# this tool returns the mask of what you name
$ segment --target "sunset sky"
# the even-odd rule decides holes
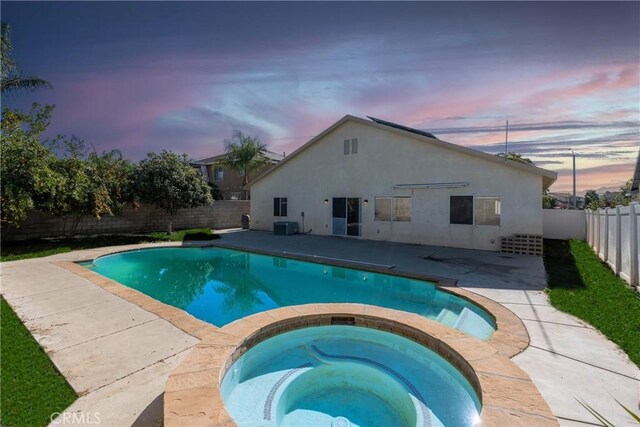
[[[571,147],[577,152],[578,190],[619,186],[631,178],[640,143],[640,2],[579,2],[347,3],[85,2],[1,2],[2,21],[11,24],[15,59],[21,69],[50,81],[56,89],[2,99],[3,104],[24,109],[33,101],[57,105],[49,133],[76,134],[99,151],[119,148],[128,159],[139,160],[149,151],[172,149],[197,159],[224,152],[224,141],[236,129],[259,137],[272,151],[289,153],[345,115],[374,116],[432,132],[443,140],[493,153],[504,150],[505,120],[510,120],[509,149],[531,158],[540,166],[560,173],[552,192],[571,189]]]

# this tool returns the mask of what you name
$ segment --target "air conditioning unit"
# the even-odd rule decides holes
[[[298,223],[294,222],[283,221],[279,222],[274,222],[273,227],[274,235],[290,235],[298,233]]]

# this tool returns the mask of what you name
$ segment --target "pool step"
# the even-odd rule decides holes
[[[478,314],[468,308],[465,307],[462,311],[454,327],[462,332],[476,336],[483,336],[486,332],[486,321]]]
[[[450,310],[446,308],[442,309],[436,320],[441,323],[447,326],[453,327],[457,324],[458,320],[458,316],[455,312]]]

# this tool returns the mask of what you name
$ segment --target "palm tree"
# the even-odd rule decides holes
[[[230,140],[225,140],[225,150],[227,154],[226,158],[221,162],[236,170],[239,174],[243,176],[244,199],[249,200],[247,188],[249,182],[249,174],[270,164],[270,159],[265,155],[266,145],[261,143],[257,136],[251,137],[243,135],[240,131],[236,131]]]
[[[53,86],[47,81],[34,76],[24,75],[18,68],[12,56],[13,47],[10,38],[10,26],[2,22],[0,34],[0,93],[3,95],[22,90],[31,91],[43,87],[51,88]]]

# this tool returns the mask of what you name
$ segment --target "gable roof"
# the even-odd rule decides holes
[[[303,145],[286,157],[274,167],[270,169],[253,179],[249,186],[254,184],[275,171],[282,166],[296,157],[312,145],[337,128],[349,121],[395,133],[437,146],[480,158],[499,164],[504,165],[542,176],[543,180],[543,188],[546,189],[557,180],[557,173],[552,171],[503,158],[477,150],[447,142],[436,138],[433,134],[423,131],[396,124],[395,123],[369,117],[372,120],[367,120],[357,117],[349,115],[345,116]]]
[[[218,155],[199,160],[191,160],[190,164],[198,166],[203,165],[212,165],[216,163],[220,160],[228,156],[228,153],[225,153]],[[265,149],[264,153],[267,158],[274,164],[282,161],[285,157],[281,154],[276,153]]]

